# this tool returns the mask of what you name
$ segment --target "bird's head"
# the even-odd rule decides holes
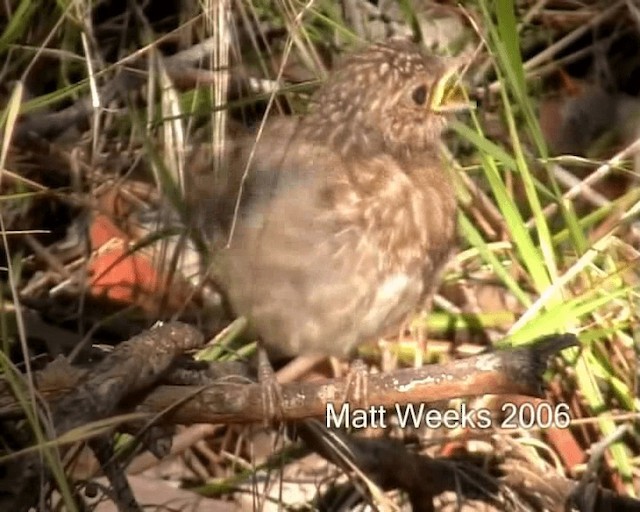
[[[408,41],[393,41],[373,45],[348,57],[333,73],[326,83],[314,95],[309,119],[330,141],[344,152],[363,151],[384,151],[396,154],[423,151],[437,143],[451,113],[467,106],[454,99],[452,93],[457,83],[457,72],[463,59],[450,59],[426,54],[415,44]]]

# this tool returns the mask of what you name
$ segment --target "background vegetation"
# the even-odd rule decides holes
[[[97,346],[116,343],[151,325],[158,318],[183,318],[213,335],[219,302],[200,276],[211,257],[197,229],[202,223],[191,207],[207,193],[200,184],[224,175],[223,151],[235,134],[269,116],[303,113],[306,100],[342,54],[370,40],[411,36],[435,52],[473,56],[463,79],[477,108],[454,122],[443,149],[460,198],[460,250],[449,268],[431,315],[420,315],[392,349],[401,364],[459,357],[492,345],[522,344],[549,332],[576,332],[582,345],[565,356],[550,379],[549,402],[570,404],[573,426],[559,434],[532,430],[478,436],[482,443],[464,448],[487,457],[509,437],[534,448],[530,456],[549,470],[580,477],[592,444],[610,438],[599,475],[603,486],[634,495],[638,475],[637,399],[639,208],[637,174],[640,17],[631,2],[514,1],[426,2],[312,1],[111,2],[9,0],[0,9],[0,126],[3,135],[0,151],[0,320],[2,373],[22,405],[26,418],[19,428],[34,432],[31,441],[44,444],[46,428],[36,410],[33,392],[21,379],[61,354],[89,360]],[[242,489],[264,492],[262,485],[252,486],[249,473],[259,480],[271,461],[271,446],[262,447],[263,432],[209,426],[185,428],[177,437],[180,449],[160,467],[163,477],[198,487],[201,492],[242,500]],[[434,449],[422,431],[420,449],[430,454],[467,439],[449,431]],[[70,501],[69,470],[53,454],[50,461],[63,494]],[[286,485],[275,499],[294,504],[291,473],[284,470]],[[21,448],[14,437],[3,439],[3,455]],[[375,347],[363,347],[363,354],[379,364]],[[279,465],[299,468],[299,458]],[[426,335],[426,355],[417,351]],[[138,471],[153,464],[138,461]]]

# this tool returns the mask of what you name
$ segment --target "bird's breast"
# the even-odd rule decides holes
[[[235,313],[245,315],[272,355],[288,355],[303,353],[347,354],[360,343],[387,334],[411,314],[430,290],[452,242],[454,215],[449,199],[450,191],[435,178],[416,179],[391,155],[345,159],[318,146],[287,154],[277,173],[265,174],[268,180],[260,180],[273,186],[269,193],[254,194],[246,204],[224,258],[229,301]],[[435,173],[441,169],[428,167],[426,171]]]
[[[384,277],[373,292],[370,304],[361,321],[363,332],[363,338],[380,336],[386,334],[389,329],[394,328],[413,312],[423,292],[423,285],[419,275],[413,275],[406,273],[396,273]]]
[[[387,157],[368,160],[355,178],[344,182],[346,190],[335,194],[341,201],[342,207],[337,203],[335,210],[347,214],[336,224],[349,224],[355,229],[360,229],[361,235],[377,249],[380,268],[388,275],[411,274],[425,265],[438,265],[442,253],[448,254],[455,237],[456,210],[453,190],[439,162],[433,160],[414,169],[404,167],[400,161]],[[389,280],[391,290],[397,280]]]

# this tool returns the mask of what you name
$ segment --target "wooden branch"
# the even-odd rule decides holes
[[[296,432],[308,447],[330,462],[340,467],[349,474],[355,467],[384,490],[399,489],[406,491],[413,511],[430,512],[435,511],[433,499],[444,492],[455,492],[459,500],[479,499],[485,502],[486,510],[519,510],[516,503],[504,499],[515,495],[524,498],[537,510],[567,510],[571,508],[585,512],[640,512],[640,500],[630,497],[618,495],[591,482],[580,488],[581,484],[554,471],[545,472],[535,465],[522,447],[507,437],[501,438],[495,458],[500,461],[497,473],[500,477],[464,459],[434,459],[422,453],[415,453],[397,439],[356,437],[334,429],[330,430],[315,420],[306,420],[296,424]]]
[[[109,404],[108,409],[115,413],[114,406],[119,401],[119,412],[133,409],[153,415],[169,410],[160,419],[161,423],[181,424],[204,423],[250,423],[264,420],[262,402],[263,390],[260,384],[248,383],[246,378],[219,379],[206,386],[188,386],[158,385],[145,396],[140,396],[141,382],[129,387],[125,381],[142,379],[148,387],[160,375],[157,359],[165,353],[162,369],[186,347],[180,342],[173,350],[165,349],[177,343],[170,340],[163,344],[157,337],[169,332],[166,328],[154,332],[152,344],[148,342],[144,333],[119,348],[101,364],[89,371],[58,361],[51,365],[52,369],[36,376],[35,387],[48,402],[58,404],[55,410],[66,411],[68,402],[77,405],[88,393],[92,404]],[[486,394],[519,394],[542,397],[543,389],[542,376],[547,367],[547,360],[551,355],[577,343],[575,335],[549,335],[525,347],[497,351],[451,362],[381,374],[370,374],[367,378],[367,403],[376,408]],[[282,386],[282,420],[292,420],[325,416],[328,404],[340,407],[348,393],[346,379],[336,379],[319,382],[291,383]],[[0,415],[19,414],[21,409],[12,395],[0,389]],[[177,332],[189,333],[189,338],[196,335],[192,327],[181,324]],[[60,426],[76,415],[60,414]],[[107,415],[96,412],[87,422]],[[86,411],[87,405],[71,408]],[[189,341],[190,346],[199,345],[199,341]],[[105,382],[109,384],[107,393],[103,392]],[[93,388],[102,391],[86,393]]]
[[[244,423],[264,421],[263,388],[258,384],[248,383],[245,377],[224,377],[204,386],[188,386],[158,385],[182,353],[202,346],[202,335],[190,325],[173,322],[145,332],[120,345],[102,361],[88,369],[78,369],[60,360],[37,375],[34,383],[39,393],[51,406],[54,433],[60,435],[80,425],[132,410],[159,416],[159,422],[168,424],[213,423]],[[372,410],[410,403],[436,401],[473,395],[513,393],[540,396],[543,390],[542,376],[550,356],[578,342],[574,335],[551,335],[525,347],[498,351],[444,364],[368,376],[366,396]],[[326,414],[328,404],[341,405],[348,394],[346,379],[313,383],[293,383],[282,387],[281,411],[283,420],[297,420]],[[16,476],[15,493],[7,499],[11,510],[26,510],[33,505],[34,496],[29,492],[44,469],[37,455],[29,455],[12,462],[11,472]],[[20,409],[8,388],[0,388],[0,412],[19,415]]]
[[[36,380],[35,387],[54,387],[59,383],[64,387],[46,391],[46,399],[50,405],[52,425],[47,429],[52,436],[60,436],[79,426],[117,414],[123,398],[150,386],[170,367],[178,356],[184,352],[202,346],[203,340],[201,333],[189,325],[177,322],[170,322],[148,330],[121,344],[111,353],[89,371],[64,371],[73,368],[58,361],[52,370],[42,372]],[[37,452],[30,452],[9,462],[3,469],[11,480],[7,482],[10,492],[0,494],[0,510],[26,511],[36,507],[41,495],[33,489],[43,490],[43,482],[51,477],[50,468],[45,463],[47,457]],[[121,501],[131,504],[125,510],[139,510],[127,482],[119,468],[109,467],[107,473]],[[104,460],[111,459],[112,445],[110,439],[102,443],[99,438],[93,438],[93,446],[98,448],[98,458]],[[7,398],[11,398],[9,382],[0,388],[0,402],[10,410],[15,411],[18,405],[7,403]],[[51,459],[57,448],[49,447]],[[72,380],[67,379],[66,373],[71,374]]]
[[[530,346],[497,351],[447,363],[381,374],[369,374],[367,382],[367,402],[376,408],[422,402],[428,402],[486,394],[519,394],[541,397],[543,393],[543,374],[547,367],[547,358],[563,349],[578,344],[574,334],[546,336]],[[152,414],[170,410],[160,421],[178,424],[205,423],[250,423],[264,420],[262,401],[263,390],[260,384],[246,384],[220,381],[207,387],[159,386],[146,396],[135,410]],[[328,404],[341,405],[348,394],[346,378],[319,382],[293,383],[282,386],[282,420],[292,420],[325,416]]]

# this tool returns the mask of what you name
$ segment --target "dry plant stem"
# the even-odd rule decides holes
[[[101,469],[107,477],[111,485],[109,496],[116,504],[119,512],[142,512],[143,508],[138,504],[134,496],[125,474],[113,459],[114,451],[114,444],[113,440],[105,437],[99,437],[90,440],[89,444],[100,464]]]
[[[523,63],[523,71],[530,72],[543,63],[552,59],[555,55],[578,39],[584,34],[616,13],[625,3],[621,1],[618,1],[608,9],[604,10],[599,14],[590,18],[588,23],[585,23],[527,61]],[[474,83],[481,83],[492,65],[490,59],[482,65],[474,77]],[[497,79],[484,89],[493,92],[497,91],[503,86]],[[527,77],[531,75],[528,72]]]
[[[501,437],[502,444],[511,446],[507,452],[498,455],[506,461],[500,464],[500,471],[503,475],[501,482],[520,495],[537,510],[551,510],[556,511],[575,510],[583,512],[640,512],[640,501],[626,496],[619,496],[609,490],[600,488],[597,483],[593,482],[583,485],[573,480],[567,478],[554,471],[541,472],[541,468],[537,464],[529,462],[524,449],[524,445],[519,445],[518,442],[507,437]]]
[[[550,356],[567,347],[577,344],[575,335],[550,335],[529,346],[484,354],[440,365],[430,365],[418,369],[402,370],[386,374],[368,375],[368,403],[380,407],[393,407],[397,404],[434,401],[485,394],[519,394],[542,397],[543,387],[542,375],[547,367],[546,362]],[[198,392],[197,388],[170,386],[161,386],[150,393],[138,407],[136,411],[154,414],[168,410],[161,421],[180,424],[203,423],[250,423],[263,421],[261,400],[262,394],[261,386],[257,384],[246,385],[220,382]],[[347,389],[345,379],[325,381],[321,383],[296,383],[282,386],[282,416],[284,420],[295,420],[326,415],[327,402],[340,406]],[[184,400],[189,393],[194,393],[192,398]]]
[[[196,424],[186,429],[175,436],[172,441],[170,455],[179,454],[203,440],[214,435],[222,427],[218,425],[204,424]],[[127,467],[127,474],[133,475],[140,474],[146,470],[156,466],[158,463],[158,459],[153,454],[145,452],[134,459]]]
[[[14,134],[14,142],[18,144],[27,144],[35,138],[52,139],[70,127],[89,118],[95,110],[92,96],[88,95],[72,105],[59,111],[42,113],[35,113],[17,125]],[[203,54],[207,54],[215,43],[215,36],[178,54],[165,58],[163,62],[169,75],[176,81],[199,83],[214,83],[217,78],[217,72],[211,72],[193,67],[201,58]],[[122,69],[120,73],[112,79],[108,80],[96,93],[102,107],[106,107],[120,95],[124,95],[127,91],[136,90],[146,82],[147,70],[142,68],[143,64],[134,63],[131,67]],[[116,64],[124,67],[126,62],[140,58],[143,51],[138,53]],[[135,69],[138,65],[142,69]]]
[[[66,108],[57,112],[33,115],[17,125],[14,134],[14,142],[20,145],[28,144],[35,138],[51,139],[77,123],[90,117],[94,109],[90,94]],[[100,95],[102,105],[108,105],[122,92],[138,88],[144,80],[143,73],[138,74],[125,70],[101,88]]]
[[[153,384],[180,354],[203,345],[203,337],[197,330],[185,324],[172,322],[145,332],[120,345],[117,349],[92,370],[92,374],[88,380],[71,393],[61,399],[54,407],[54,423],[58,435],[86,422],[106,417],[114,412],[122,399]]]
[[[169,367],[179,355],[188,350],[197,348],[203,344],[203,338],[200,332],[190,326],[176,322],[172,322],[147,331],[123,343],[93,369],[90,373],[80,371],[75,375],[80,377],[71,388],[65,387],[66,393],[51,396],[53,429],[56,435],[60,436],[79,426],[114,415],[119,407],[123,397],[136,393],[152,385]],[[35,453],[17,459],[4,468],[15,482],[12,495],[0,500],[0,510],[28,510],[37,503],[40,495],[32,490],[39,488],[42,479],[47,473],[39,456]],[[130,504],[132,495],[125,480],[121,478],[117,467],[113,466],[108,473],[118,494],[118,499]],[[103,457],[108,459],[108,451],[103,444],[96,442],[95,446]],[[139,510],[132,506],[123,510]],[[61,375],[60,380],[68,378]]]
[[[568,46],[594,27],[611,17],[623,6],[625,2],[619,1],[599,14],[589,19],[589,22],[582,25],[576,29],[523,64],[524,70],[530,70],[538,65],[551,59],[560,51]]]
[[[626,158],[632,155],[640,150],[640,137],[631,144],[615,155],[604,164],[597,169],[582,181],[571,188],[563,194],[562,199],[572,199],[577,196],[584,193],[585,189],[606,176],[614,167],[618,165]],[[558,203],[552,203],[543,208],[543,214],[547,217],[556,212],[558,208]],[[527,228],[531,228],[534,224],[533,218],[526,222]]]
[[[518,506],[519,500],[505,502],[503,497],[517,495],[526,496],[536,504],[535,510],[565,510],[568,505],[578,505],[577,510],[593,512],[624,511],[640,511],[640,501],[631,498],[618,496],[591,483],[584,487],[572,480],[557,474],[541,474],[538,468],[528,467],[527,463],[512,455],[507,456],[500,469],[504,477],[497,479],[474,465],[448,460],[434,459],[411,451],[399,441],[386,438],[377,439],[360,438],[338,431],[326,429],[319,421],[306,420],[296,425],[296,432],[309,448],[349,473],[353,471],[370,479],[385,490],[398,489],[407,492],[413,511],[428,512],[434,511],[433,498],[447,491],[454,491],[462,498],[469,496],[497,506],[489,510],[523,510]],[[585,496],[593,498],[587,507],[582,500]],[[507,444],[516,445],[515,441],[505,438]]]
[[[385,438],[378,439],[360,438],[342,432],[330,431],[316,420],[305,420],[296,426],[296,431],[306,445],[327,460],[349,473],[356,467],[357,472],[372,480],[384,490],[399,489],[407,493],[414,512],[434,512],[433,497],[447,491],[457,492],[463,496],[469,494],[476,496],[483,495],[487,502],[492,502],[498,487],[498,481],[470,464],[463,470],[463,465],[450,461],[438,460],[412,452],[401,441]]]
[[[596,480],[597,474],[606,450],[614,443],[620,441],[623,437],[631,432],[630,425],[620,425],[614,432],[610,434],[604,439],[591,446],[591,453],[586,470],[581,479],[580,482],[572,492],[572,499],[575,504],[583,503],[590,508],[595,508],[595,504],[597,499],[597,489],[589,486]]]
[[[582,189],[582,195],[585,200],[591,203],[596,207],[603,207],[610,203],[610,202],[604,195],[600,194],[570,172],[558,165],[553,165],[552,169],[558,181],[568,188],[578,187]]]
[[[280,383],[292,382],[300,378],[308,373],[313,368],[321,362],[325,360],[327,356],[321,355],[305,355],[303,356],[299,356],[282,368],[277,373],[277,378]]]
[[[392,373],[368,375],[368,396],[370,404],[389,406],[414,402],[426,402],[474,395],[516,393],[540,397],[543,389],[542,374],[545,370],[548,357],[565,348],[576,344],[575,336],[566,334],[544,337],[532,345],[475,356],[440,365],[430,365],[419,369],[401,370]],[[138,408],[139,411],[154,414],[170,410],[161,420],[166,423],[184,424],[203,423],[245,423],[262,421],[261,385],[221,379],[206,387],[160,385],[143,399]],[[325,415],[327,402],[340,404],[345,395],[347,382],[343,379],[311,383],[295,383],[282,386],[283,401],[282,410],[284,419],[292,420]],[[87,372],[69,365],[52,386],[50,377],[45,389],[41,389],[41,379],[36,379],[36,387],[48,401],[62,405],[76,403],[78,395],[84,395],[86,390],[93,389],[93,385],[81,385]],[[144,366],[124,366],[110,377],[103,375],[93,382],[116,380],[116,389],[111,391],[110,384],[103,388],[115,393],[125,393],[116,399],[126,405],[126,396],[135,395],[137,384],[126,392],[121,379],[135,380],[146,371]],[[0,410],[4,416],[19,413],[19,407],[6,390],[0,390]],[[84,421],[105,417],[106,409],[116,412],[112,404],[84,417]],[[100,400],[102,390],[96,389],[91,401]],[[77,410],[84,410],[87,404],[78,404]],[[53,413],[58,417],[58,410],[70,410],[66,405]],[[64,427],[74,428],[66,422],[61,421]],[[68,389],[78,388],[69,395]],[[146,353],[142,358],[153,359]],[[127,368],[123,377],[122,368]]]
[[[463,182],[472,196],[475,204],[474,210],[478,211],[473,213],[474,216],[490,236],[496,237],[496,231],[499,233],[506,231],[504,217],[484,191],[470,178],[465,173],[460,173]],[[489,232],[490,228],[493,233]]]
[[[48,248],[44,246],[36,239],[32,235],[28,234],[23,237],[25,241],[30,247],[36,256],[42,259],[51,268],[66,279],[70,279],[72,275],[61,261],[55,256],[51,252]]]
[[[525,77],[528,79],[540,79],[555,73],[560,69],[574,63],[579,60],[589,56],[593,53],[593,49],[590,47],[586,47],[559,58],[557,57],[550,62],[526,73]],[[603,38],[604,44],[610,44],[616,38],[613,36]]]

